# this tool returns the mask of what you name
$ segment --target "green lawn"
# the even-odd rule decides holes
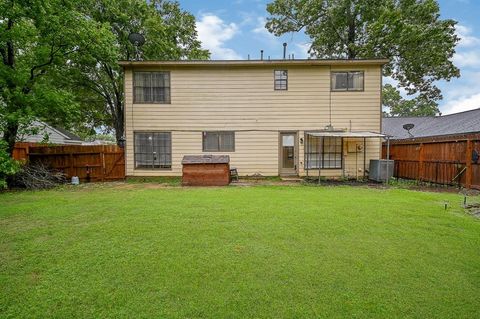
[[[343,187],[273,186],[210,188],[155,188],[140,184],[127,184],[120,186],[93,186],[49,191],[0,193],[0,317],[48,318],[98,317],[125,318],[320,318],[405,318],[480,318],[480,221],[464,213],[460,206],[463,197],[453,194]],[[444,200],[449,200],[450,208],[444,211]]]

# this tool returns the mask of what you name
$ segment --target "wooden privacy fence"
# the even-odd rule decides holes
[[[458,138],[429,139],[425,138],[421,139],[392,141],[390,143],[390,159],[395,160],[394,169],[394,177],[448,185],[461,185],[467,188],[475,188],[480,189],[480,161],[477,154],[480,154],[480,136],[476,135],[471,135]],[[383,144],[383,158],[386,158],[386,143]]]
[[[41,145],[37,143],[20,142],[16,142],[15,145],[13,152],[13,158],[17,160],[24,161],[28,159],[28,154],[30,146],[31,147]]]
[[[83,181],[103,181],[125,179],[125,165],[124,150],[116,145],[65,145],[59,146],[39,145],[24,143],[17,143],[15,147],[14,157],[19,160],[25,160],[32,164],[38,163],[42,163],[47,166],[65,173],[68,177],[77,176]]]

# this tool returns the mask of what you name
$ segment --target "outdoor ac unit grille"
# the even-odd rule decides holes
[[[381,182],[385,181],[389,179],[393,176],[394,166],[394,161],[392,160],[385,160],[381,159],[383,160],[370,160],[370,164],[369,179],[376,181]]]

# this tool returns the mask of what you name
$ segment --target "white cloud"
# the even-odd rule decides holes
[[[470,50],[469,51],[459,52],[455,53],[453,60],[454,64],[459,67],[480,67],[480,51]]]
[[[442,114],[450,114],[475,109],[480,107],[480,93],[479,93],[464,97],[463,97],[447,102],[442,108],[443,111]]]
[[[456,25],[456,34],[461,38],[457,48],[458,49],[453,58],[454,64],[461,69],[461,77],[450,82],[445,82],[441,84],[442,92],[445,98],[441,103],[440,108],[443,114],[449,114],[474,109],[480,107],[480,91],[477,84],[480,73],[480,38],[474,36],[471,28],[461,25]]]
[[[240,55],[232,49],[225,47],[225,42],[230,40],[239,33],[239,27],[234,23],[226,23],[220,18],[214,14],[206,13],[201,16],[200,20],[197,21],[196,26],[199,39],[202,43],[202,46],[210,51],[213,59],[223,59],[228,60],[243,59]]]
[[[308,51],[310,47],[309,43],[300,42],[296,42],[293,38],[293,34],[290,34],[290,36],[278,37],[268,31],[265,27],[267,21],[265,17],[256,17],[256,23],[251,31],[259,40],[268,45],[268,48],[273,49],[273,53],[272,57],[277,58],[281,58],[283,54],[283,42],[286,42],[288,44],[287,51],[287,56],[293,54],[296,59],[304,59],[309,56]]]
[[[295,54],[296,57],[301,59],[305,59],[309,57],[309,53],[308,52],[310,48],[311,44],[309,43],[296,43],[295,46],[296,47]]]
[[[458,47],[471,47],[475,46],[480,45],[480,38],[478,38],[472,35],[472,29],[466,26],[461,25],[457,25],[456,28],[456,33],[459,38],[460,36],[460,42],[458,43]]]
[[[266,20],[266,18],[264,17],[257,17],[257,21],[255,28],[251,31],[253,32],[260,35],[271,38],[275,38],[276,37],[265,28]]]
[[[458,44],[458,50],[455,54],[453,58],[453,62],[459,67],[464,68],[475,68],[480,67],[480,38],[476,37],[472,35],[473,31],[471,28],[461,25],[456,25],[456,31],[457,35],[461,38]]]

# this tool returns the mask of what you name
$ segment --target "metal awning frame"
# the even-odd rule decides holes
[[[352,131],[315,131],[311,132],[305,132],[305,134],[318,137],[334,137],[355,138],[388,138],[389,136],[384,134],[366,131],[350,132]]]
[[[321,137],[320,145],[324,146],[323,145],[323,139],[326,137],[356,138],[363,138],[363,177],[365,180],[366,174],[366,138],[382,138],[387,140],[387,160],[390,156],[390,135],[383,134],[374,132],[364,131],[359,131],[355,132],[349,131],[333,131],[329,130],[327,131],[319,131],[305,132],[306,138],[305,144],[307,145],[307,154],[308,152],[308,137],[311,136],[317,137]],[[320,151],[318,160],[319,166],[318,171],[318,183],[320,184],[321,179],[320,156]],[[305,170],[308,176],[309,169],[308,156],[305,162]],[[345,173],[344,160],[342,157],[342,175],[344,176]],[[358,169],[356,169],[357,179],[358,177]],[[342,147],[343,149],[343,142]],[[343,150],[342,155],[343,157]]]

